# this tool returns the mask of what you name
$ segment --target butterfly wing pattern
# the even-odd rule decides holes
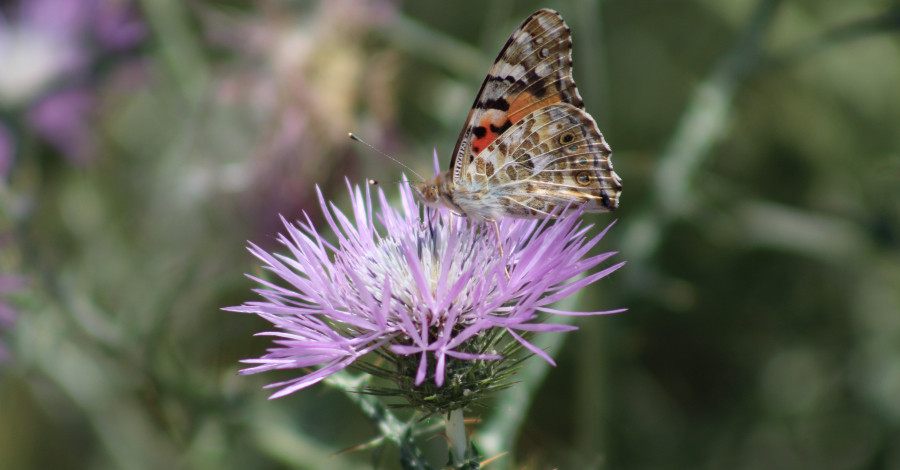
[[[502,217],[534,218],[554,213],[564,208],[582,207],[589,212],[604,212],[616,209],[622,188],[621,181],[612,168],[611,151],[593,119],[585,110],[572,76],[571,39],[569,28],[556,12],[544,9],[532,14],[512,34],[491,68],[476,98],[456,145],[449,170],[437,176],[433,181],[413,184],[416,195],[428,206],[443,205],[460,214],[477,219],[496,220]]]

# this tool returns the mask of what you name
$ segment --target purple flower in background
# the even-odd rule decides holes
[[[497,380],[508,377],[510,369],[496,365],[511,359],[509,353],[523,347],[553,364],[553,359],[526,339],[530,333],[572,331],[577,327],[543,322],[540,312],[556,315],[593,315],[623,311],[570,312],[551,309],[549,305],[608,275],[625,263],[620,263],[593,274],[584,274],[612,256],[612,252],[585,258],[590,249],[599,242],[606,230],[588,239],[577,213],[559,220],[501,220],[499,225],[505,257],[501,255],[493,225],[472,222],[443,210],[426,212],[424,217],[408,186],[401,186],[401,210],[392,209],[379,189],[379,213],[374,216],[371,191],[351,188],[352,211],[348,216],[318,195],[324,215],[338,242],[332,243],[311,224],[309,217],[295,225],[284,221],[287,232],[278,237],[290,255],[271,254],[252,244],[249,249],[283,284],[250,276],[264,287],[255,291],[265,299],[225,310],[256,314],[272,323],[277,330],[259,334],[274,337],[275,346],[260,358],[243,361],[258,365],[242,370],[243,375],[278,369],[315,368],[302,376],[268,386],[281,388],[271,398],[278,398],[312,385],[353,364],[378,376],[382,366],[361,359],[374,350],[393,370],[382,375],[394,379],[397,394],[408,399],[420,385],[434,395],[452,389],[462,394],[444,401],[416,402],[433,411],[457,410],[481,394],[477,387],[496,387]]]
[[[3,71],[0,75],[0,108],[22,109],[27,119],[27,127],[75,163],[83,163],[93,152],[93,136],[89,116],[96,106],[95,86],[92,68],[104,56],[136,46],[146,34],[146,28],[138,18],[133,3],[117,0],[20,0],[0,9],[0,63]]]
[[[147,33],[147,29],[144,23],[139,19],[133,6],[130,2],[119,0],[94,0],[95,12],[91,16],[92,25],[91,29],[95,40],[103,49],[110,51],[117,51],[126,50],[136,46],[143,40]]]
[[[90,124],[95,104],[95,96],[91,91],[85,88],[60,91],[50,96],[33,106],[28,115],[28,124],[46,139],[48,143],[65,152],[72,162],[80,164],[89,161],[93,148],[93,139]]]

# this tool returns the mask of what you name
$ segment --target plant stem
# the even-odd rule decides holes
[[[462,462],[465,458],[467,446],[467,441],[462,409],[458,409],[450,412],[446,417],[446,433],[450,442],[450,449],[456,462]]]

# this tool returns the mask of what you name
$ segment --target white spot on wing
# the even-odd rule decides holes
[[[498,63],[499,67],[497,69],[496,76],[503,78],[510,76],[517,80],[521,79],[525,74],[526,70],[522,64],[512,64],[503,62],[505,63]]]

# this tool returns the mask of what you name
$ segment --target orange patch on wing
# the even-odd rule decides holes
[[[472,142],[472,149],[473,153],[478,154],[495,140],[500,134],[492,129],[499,129],[503,127],[507,120],[507,113],[496,109],[490,109],[485,112],[476,126],[484,129],[484,134],[480,137],[476,135]]]
[[[537,110],[553,104],[562,102],[562,96],[559,94],[548,96],[542,99],[538,99],[535,95],[523,92],[516,97],[512,102],[508,111],[509,119],[512,123],[516,123],[527,115]]]
[[[523,92],[518,95],[510,104],[508,111],[503,111],[496,109],[487,109],[476,126],[485,130],[482,136],[475,134],[471,146],[472,152],[476,155],[497,139],[500,134],[496,129],[503,129],[507,122],[514,124],[529,114],[535,111],[550,105],[564,101],[559,93],[540,99],[531,93]]]

